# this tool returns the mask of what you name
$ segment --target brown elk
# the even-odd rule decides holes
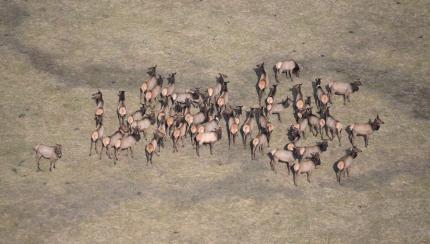
[[[362,152],[361,150],[356,147],[349,148],[351,149],[346,150],[346,155],[345,155],[336,161],[333,167],[335,171],[336,175],[336,178],[339,184],[341,184],[341,180],[342,174],[344,178],[345,176],[345,172],[347,177],[349,177],[350,173],[350,169],[352,165],[353,159],[354,159],[358,156],[358,152]]]
[[[149,79],[143,82],[143,83],[140,88],[140,101],[142,104],[142,96],[146,91],[151,90],[156,86],[157,82],[157,73],[156,71],[157,65],[154,66],[149,68],[147,74],[149,75]]]
[[[168,81],[168,85],[162,89],[161,95],[165,98],[168,99],[172,99],[173,92],[174,94],[175,88],[176,72],[174,72],[169,75],[167,79]],[[165,101],[168,103],[168,100]],[[172,101],[172,105],[173,103],[173,99]]]
[[[123,125],[124,123],[124,119],[127,114],[127,109],[125,103],[125,91],[119,91],[118,96],[119,97],[117,109],[117,118],[118,116],[119,125]]]
[[[310,178],[311,172],[317,167],[315,166],[321,165],[321,162],[320,157],[318,153],[311,155],[311,157],[309,160],[301,161],[298,162],[293,165],[293,181],[295,186],[297,186],[297,180],[296,178],[302,174],[306,173],[307,177],[307,180],[310,184]]]
[[[328,105],[330,101],[330,96],[325,92],[321,86],[321,80],[320,78],[316,78],[316,79],[313,83],[312,81],[313,91],[314,95],[315,103],[320,111],[324,111],[327,110]]]
[[[357,92],[362,84],[360,80],[358,80],[351,83],[342,82],[334,81],[330,81],[326,86],[326,88],[330,97],[333,95],[331,94],[339,95],[343,96],[344,105],[346,105],[346,101],[347,99],[349,103],[350,101],[350,95],[355,92]]]
[[[96,109],[95,113],[96,125],[97,123],[97,118],[102,117],[103,117],[104,113],[104,102],[102,93],[99,89],[98,92],[92,94],[92,99],[94,99],[96,104]]]
[[[263,155],[264,153],[264,146],[269,147],[270,133],[265,129],[264,128],[250,141],[251,157],[253,160],[256,159],[256,151],[259,150]]]
[[[92,149],[94,143],[95,152],[98,153],[97,149],[97,145],[99,141],[102,142],[104,135],[103,117],[99,117],[97,118],[96,119],[96,124],[97,124],[96,128],[91,134],[90,143],[91,141],[89,156],[93,155],[92,154]]]
[[[253,131],[256,124],[256,123],[254,111],[253,107],[250,111],[246,111],[246,117],[240,129],[240,131],[244,148],[246,148],[246,145],[247,139],[250,135],[251,137],[252,131]]]
[[[209,145],[210,149],[210,153],[212,156],[213,150],[213,145],[222,138],[222,131],[221,127],[217,127],[219,128],[215,131],[209,132],[200,132],[196,135],[195,140],[196,148],[196,152],[197,156],[200,156],[199,151],[199,147],[203,145]]]
[[[354,140],[357,136],[361,136],[364,137],[365,147],[369,146],[368,145],[368,141],[369,137],[373,132],[378,130],[380,129],[380,125],[385,123],[380,119],[379,114],[378,114],[374,120],[375,121],[371,121],[371,119],[366,123],[354,123],[346,127],[346,131],[348,134],[349,139],[352,146],[355,146],[354,141]]]
[[[164,81],[162,76],[160,75],[159,75],[156,81],[156,85],[150,90],[148,90],[144,93],[145,95],[145,101],[151,103],[156,100],[159,95],[161,94],[163,83]]]
[[[256,86],[257,95],[258,95],[259,104],[261,107],[261,100],[265,91],[265,90],[269,88],[269,77],[266,72],[264,66],[264,62],[262,63],[255,66],[257,67],[253,70],[257,73],[258,79]]]
[[[279,82],[278,75],[283,73],[287,74],[286,75],[287,80],[289,75],[291,81],[293,81],[292,74],[293,74],[297,77],[299,77],[300,72],[300,68],[296,61],[292,60],[288,60],[286,61],[282,61],[278,62],[273,66],[273,70],[275,75],[275,79],[278,84]]]
[[[33,149],[35,151],[36,155],[37,170],[41,172],[40,166],[40,162],[41,158],[44,158],[50,160],[50,165],[49,169],[51,172],[53,167],[55,170],[55,164],[62,156],[62,146],[61,144],[57,144],[54,146],[49,146],[41,144],[37,144]]]

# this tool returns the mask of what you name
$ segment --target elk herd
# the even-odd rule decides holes
[[[103,95],[100,90],[91,95],[96,105],[94,116],[95,127],[90,136],[90,156],[95,152],[101,160],[104,154],[116,164],[120,156],[124,151],[134,158],[133,148],[142,138],[146,141],[145,150],[147,165],[152,164],[154,154],[159,156],[167,140],[171,140],[173,153],[177,152],[189,141],[199,157],[202,145],[209,146],[210,155],[215,150],[214,145],[222,140],[224,132],[227,136],[229,148],[236,143],[239,133],[244,149],[249,148],[252,160],[257,159],[257,152],[264,154],[265,149],[270,147],[271,134],[275,129],[273,117],[282,123],[282,115],[291,110],[295,120],[288,128],[285,147],[268,150],[270,168],[275,172],[278,163],[286,164],[289,176],[292,173],[295,186],[299,175],[306,174],[309,183],[311,174],[321,163],[321,155],[328,150],[329,142],[337,138],[337,143],[341,146],[342,132],[346,131],[351,146],[333,165],[339,185],[342,177],[349,176],[349,172],[354,160],[361,151],[356,145],[355,140],[359,135],[364,138],[366,148],[368,144],[369,136],[384,123],[379,116],[365,123],[354,123],[345,127],[330,112],[334,95],[342,96],[344,103],[349,102],[351,94],[358,91],[362,84],[359,80],[352,82],[326,81],[324,86],[320,77],[312,81],[312,96],[304,96],[302,92],[302,83],[295,84],[290,88],[291,94],[278,98],[277,89],[280,82],[280,74],[285,73],[287,79],[293,80],[293,76],[299,77],[300,67],[295,60],[276,62],[273,69],[276,84],[270,85],[269,76],[263,63],[256,65],[254,70],[257,75],[256,91],[259,106],[246,108],[242,105],[234,104],[229,100],[228,75],[219,73],[213,86],[206,88],[193,88],[181,91],[175,87],[176,72],[167,75],[167,85],[164,85],[164,76],[157,73],[157,65],[148,69],[147,78],[140,87],[140,108],[135,111],[128,111],[125,91],[118,91],[118,103],[116,108],[118,127],[112,134],[106,134],[103,123],[105,113]],[[39,144],[35,147],[38,170],[41,157],[51,160],[51,168],[55,168],[55,163],[61,156],[62,145],[48,146]],[[307,131],[321,140],[314,145],[302,145],[301,138],[305,139]]]

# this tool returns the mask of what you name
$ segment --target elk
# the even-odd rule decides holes
[[[142,104],[142,96],[146,91],[151,90],[156,86],[157,82],[157,75],[156,71],[157,65],[154,66],[149,68],[147,72],[148,76],[149,74],[149,79],[143,82],[143,83],[140,88],[140,101]]]
[[[152,160],[153,154],[156,154],[158,157],[159,155],[157,152],[157,148],[159,151],[160,141],[163,138],[159,137],[157,133],[154,133],[153,140],[152,138],[151,142],[146,145],[145,149],[145,153],[147,161],[147,167],[149,164],[149,162],[152,166]]]
[[[228,104],[229,100],[229,94],[227,86],[228,81],[225,81],[223,86],[222,88],[221,95],[217,98],[216,103],[216,107],[218,111],[218,113],[221,113],[221,110]]]
[[[358,80],[351,83],[342,82],[334,81],[330,81],[326,86],[326,90],[327,90],[330,97],[333,95],[331,94],[339,95],[343,96],[344,105],[346,105],[346,101],[347,99],[349,103],[350,101],[350,95],[355,92],[357,92],[362,84],[360,80]]]
[[[117,109],[117,115],[120,126],[124,124],[124,119],[127,114],[127,109],[125,103],[125,91],[119,91],[118,96],[119,97]]]
[[[282,61],[278,62],[273,66],[273,70],[275,75],[275,79],[278,84],[279,82],[278,75],[282,73],[285,73],[286,75],[287,80],[289,75],[290,76],[290,80],[293,81],[292,74],[293,74],[297,77],[299,77],[300,72],[300,68],[296,61],[292,60],[288,60],[286,61]]]
[[[151,103],[157,99],[157,98],[160,94],[162,90],[163,83],[164,81],[162,76],[160,74],[157,79],[156,84],[151,90],[147,90],[145,93],[145,101]]]
[[[292,126],[295,130],[299,131],[298,132],[300,136],[300,132],[305,140],[306,139],[305,134],[305,132],[309,125],[308,119],[306,118],[303,118],[299,119],[298,123],[296,123],[290,126],[290,129]]]
[[[182,145],[182,147],[184,147],[183,138],[185,137],[187,128],[187,124],[184,118],[182,117],[176,121],[176,124],[173,130],[173,132],[171,136],[173,144],[173,152],[178,152],[177,144],[179,140],[180,139],[181,139]]]
[[[339,184],[341,184],[341,180],[342,174],[344,178],[345,176],[345,172],[347,177],[349,177],[350,173],[350,169],[352,165],[353,159],[354,159],[358,156],[358,152],[362,152],[361,150],[354,146],[346,151],[346,155],[345,155],[336,161],[333,167],[335,171],[336,175],[336,178]]]
[[[239,132],[240,128],[240,117],[242,113],[242,105],[238,106],[234,109],[229,108],[225,110],[224,111],[223,115],[226,122],[227,132],[229,145],[229,149],[231,146],[231,142],[232,140],[234,145],[235,144],[236,138]]]
[[[191,141],[193,144],[194,145],[195,140],[194,140],[196,135],[199,133],[208,132],[214,132],[220,129],[219,122],[220,120],[218,116],[215,116],[214,119],[211,120],[205,123],[198,125],[192,125],[190,131],[191,136]]]
[[[92,149],[94,143],[95,152],[98,153],[97,149],[97,145],[99,141],[102,142],[104,135],[103,119],[102,117],[98,117],[97,119],[96,117],[96,124],[97,124],[96,128],[91,134],[90,143],[91,141],[89,156],[93,155],[92,154]]]
[[[304,173],[306,173],[307,177],[307,180],[310,184],[310,178],[311,172],[317,167],[315,166],[321,165],[321,162],[320,157],[318,153],[314,154],[312,154],[310,160],[300,161],[294,164],[292,168],[293,170],[293,181],[295,186],[297,186],[297,177]]]
[[[109,136],[105,136],[102,140],[102,147],[100,151],[100,154],[99,159],[103,158],[102,157],[103,148],[104,149],[106,149],[106,155],[107,155],[109,159],[111,159],[111,155],[109,153],[110,149],[120,142],[120,141],[125,134],[128,133],[128,129],[124,126],[120,126],[113,134]]]
[[[375,131],[379,130],[382,123],[383,124],[385,123],[380,119],[379,114],[378,114],[374,120],[375,121],[371,121],[371,119],[366,123],[354,123],[346,127],[346,131],[348,134],[348,138],[353,147],[354,145],[354,141],[357,136],[361,136],[364,137],[365,147],[369,146],[368,145],[368,140],[370,135]]]
[[[256,115],[256,120],[260,133],[263,129],[264,130],[267,132],[268,142],[270,142],[270,136],[274,128],[273,124],[272,124],[266,116],[264,116],[263,112],[263,108],[259,108],[254,110]]]
[[[250,142],[251,155],[251,159],[254,160],[256,159],[256,154],[257,148],[263,155],[264,153],[264,146],[269,146],[270,135],[268,131],[266,129],[262,129]]]
[[[327,140],[322,140],[322,141],[317,143],[316,145],[310,146],[295,146],[294,151],[295,149],[298,156],[299,154],[300,159],[309,159],[313,156],[311,155],[317,154],[319,155],[326,151],[327,151],[328,145],[328,144]]]
[[[114,164],[116,164],[116,160],[118,160],[118,152],[124,150],[130,151],[131,157],[134,158],[132,147],[138,142],[141,138],[139,131],[135,130],[130,134],[124,135],[120,140],[115,143],[114,148],[114,154],[115,152],[114,159]]]
[[[246,117],[240,129],[240,131],[243,143],[244,148],[246,148],[246,146],[247,138],[251,135],[256,123],[255,117],[253,109],[249,110],[251,111],[246,111]]]
[[[278,121],[281,122],[281,116],[280,114],[284,111],[292,104],[292,100],[288,97],[285,99],[278,103],[267,104],[265,110],[267,115],[268,114],[273,114],[277,115]]]
[[[130,125],[135,121],[142,120],[144,117],[147,110],[147,109],[146,105],[142,104],[141,103],[141,107],[137,110],[132,113],[127,119],[127,121]]]
[[[169,99],[170,97],[170,100],[175,90],[175,80],[176,72],[174,72],[169,75],[167,79],[168,81],[168,85],[162,89],[161,95],[166,98]],[[168,100],[166,101],[168,104]],[[173,105],[173,101],[172,99],[172,103]]]
[[[339,146],[341,146],[341,134],[343,129],[343,125],[338,120],[331,116],[328,109],[327,109],[325,113],[323,112],[320,113],[325,122],[325,126],[324,126],[327,137],[332,141],[334,138],[334,136],[335,134],[338,139]],[[329,134],[330,131],[330,136]]]
[[[152,111],[151,113],[145,116],[142,120],[134,121],[133,122],[130,126],[131,129],[140,132],[142,132],[145,139],[146,141],[146,132],[149,128],[152,125],[156,123],[156,120],[155,115]]]
[[[210,87],[207,89],[208,97],[209,98],[214,98],[220,96],[224,86],[226,85],[226,83],[225,79],[228,78],[227,75],[220,73],[219,72],[219,76],[216,79],[216,84],[214,87]]]
[[[312,112],[311,108],[310,111],[307,117],[308,122],[310,131],[314,136],[317,136],[319,134],[321,135],[321,139],[323,139],[323,138],[322,128],[326,127],[325,126],[326,122],[324,119],[320,118],[312,113]],[[315,134],[314,132],[315,130]]]
[[[288,130],[287,135],[289,140],[294,143],[298,142],[300,140],[301,136],[300,137],[301,131],[299,130],[299,126],[291,125]]]
[[[41,171],[40,166],[40,162],[41,158],[44,158],[49,160],[50,161],[50,165],[49,170],[52,171],[52,168],[56,168],[55,164],[62,156],[62,146],[61,144],[57,144],[53,146],[49,146],[42,144],[38,144],[32,149],[35,151],[36,155],[37,171]]]
[[[330,100],[330,96],[325,92],[321,86],[321,80],[320,78],[316,78],[315,82],[312,82],[313,90],[314,95],[315,103],[320,111],[325,111],[327,108],[328,104]]]
[[[212,156],[213,150],[213,145],[222,138],[222,130],[220,126],[216,131],[208,132],[200,132],[196,135],[195,140],[196,148],[196,152],[197,156],[200,156],[199,151],[199,147],[203,145],[209,145],[210,149],[210,153]]]
[[[275,84],[270,88],[269,93],[265,101],[266,105],[267,106],[274,103],[274,101],[277,89],[278,84]]]
[[[102,93],[99,89],[98,92],[92,94],[92,99],[94,99],[96,104],[95,118],[97,121],[97,118],[102,117],[103,117],[104,113],[104,102],[103,98]]]
[[[264,62],[262,63],[255,66],[257,67],[253,70],[257,73],[258,79],[256,86],[257,95],[258,95],[259,104],[261,107],[261,100],[263,96],[264,92],[268,87],[269,89],[269,77],[266,72],[264,66]]]
[[[183,105],[186,101],[188,99],[194,102],[198,102],[200,98],[200,94],[198,90],[198,89],[196,90],[189,90],[185,92],[174,92],[172,95],[172,101],[178,103],[183,103]]]
[[[293,164],[298,158],[294,150],[287,149],[283,148],[285,149],[274,149],[270,152],[268,154],[270,161],[269,163],[272,170],[276,173],[277,173],[275,165],[280,162],[286,164],[288,171],[288,175],[290,175],[290,168]]]

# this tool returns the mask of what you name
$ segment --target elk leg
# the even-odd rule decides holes
[[[196,143],[196,153],[198,157],[200,156],[199,153],[199,143]]]
[[[98,144],[99,139],[97,139],[94,144],[95,151],[98,155],[97,143]]]
[[[347,100],[349,104],[350,102],[350,95],[347,95]]]
[[[337,172],[336,174],[336,178],[339,184],[341,184],[341,177],[340,172]]]
[[[346,173],[348,178],[350,175],[349,168],[346,168]]]
[[[130,150],[131,158],[134,158],[133,151],[131,147],[128,149]]]
[[[277,117],[278,117],[278,121],[281,122],[282,122],[281,119],[281,117],[279,113],[276,113]]]
[[[291,70],[289,70],[288,73],[290,77],[290,80],[293,81]]]
[[[91,143],[90,148],[89,156],[93,155],[92,154],[93,141],[91,139],[90,141],[90,145]]]
[[[344,94],[343,97],[344,105],[346,105],[346,96]]]
[[[149,153],[146,151],[145,153],[147,162],[147,167],[149,164]]]
[[[307,174],[307,180],[310,184],[311,183],[310,178],[310,172],[305,173]]]
[[[305,134],[304,130],[303,132],[302,130],[303,139],[306,139]]]
[[[297,179],[298,175],[296,171],[293,171],[293,181],[295,186],[297,186],[297,182],[295,181],[297,181],[296,177]]]
[[[272,158],[269,163],[272,171],[275,173],[277,173],[275,166],[275,162]]]
[[[213,145],[212,143],[209,143],[210,151],[211,156],[212,155]]]
[[[182,148],[183,147],[184,147],[183,137],[181,137]]]
[[[365,146],[367,149],[368,143],[368,137],[366,134],[364,137]]]
[[[339,146],[341,146],[341,139],[340,134],[336,129],[336,135],[338,139],[339,142]]]
[[[290,175],[290,171],[291,171],[289,162],[286,162],[287,169],[288,171],[288,175]]]
[[[99,156],[100,161],[102,157],[102,154],[104,146],[102,145]]]
[[[36,153],[36,159],[37,167],[37,171],[42,171],[40,167],[40,161],[42,157],[43,156],[38,156]]]
[[[50,164],[49,171],[52,171],[52,166],[53,162],[54,161],[50,160]]]

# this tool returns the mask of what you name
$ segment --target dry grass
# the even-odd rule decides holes
[[[428,1],[345,1],[168,1],[15,1],[0,1],[0,112],[0,234],[2,243],[358,243],[430,243],[429,189],[430,185],[428,163],[430,105],[429,64]],[[379,113],[386,124],[370,139],[370,145],[356,160],[351,177],[340,187],[335,181],[332,164],[349,145],[345,137],[341,148],[333,142],[322,158],[323,164],[313,175],[312,184],[308,184],[303,177],[299,179],[299,187],[294,187],[284,168],[274,175],[267,165],[268,157],[259,155],[259,160],[251,161],[249,152],[238,145],[228,152],[226,140],[215,146],[216,155],[210,158],[207,147],[199,160],[189,144],[177,154],[171,153],[171,144],[154,161],[159,168],[147,168],[144,158],[144,142],[138,144],[134,161],[123,157],[117,166],[107,159],[88,158],[89,134],[94,124],[92,120],[94,105],[89,96],[98,87],[104,91],[106,103],[106,126],[109,133],[116,128],[115,106],[117,89],[127,90],[127,103],[131,110],[138,108],[138,87],[144,78],[146,67],[157,63],[162,73],[176,71],[178,84],[181,88],[196,86],[205,87],[213,83],[216,74],[220,71],[229,75],[233,102],[250,106],[258,103],[253,85],[256,79],[252,69],[257,62],[266,61],[268,71],[276,60],[293,57],[303,66],[302,76],[295,82],[304,82],[304,94],[311,95],[310,81],[318,75],[324,79],[349,80],[360,78],[366,83],[358,93],[353,95],[351,104],[343,106],[340,98],[336,98],[333,114],[345,124],[366,121]],[[54,173],[49,173],[46,160],[42,167],[45,171],[37,174],[31,147],[38,142],[63,144],[65,152]],[[282,147],[286,140],[286,129],[293,120],[290,110],[282,124],[275,122],[276,129],[272,142],[273,147]],[[283,75],[278,97],[289,95],[290,82]],[[310,137],[307,144],[316,140]]]

